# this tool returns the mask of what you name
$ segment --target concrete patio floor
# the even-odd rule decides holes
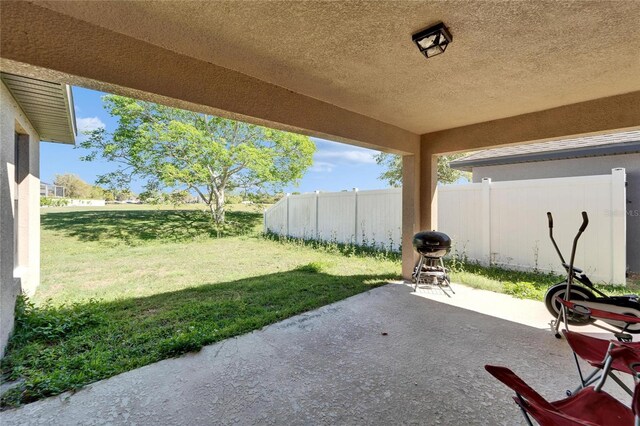
[[[198,353],[159,362],[91,385],[74,394],[64,394],[0,414],[0,422],[3,426],[33,424],[62,425],[129,424],[133,425],[286,424],[344,424],[505,425],[524,424],[507,388],[487,374],[482,366],[487,363],[509,366],[548,399],[564,398],[564,391],[577,385],[577,375],[568,345],[552,336],[547,327],[549,319],[542,304],[455,285],[456,295],[449,300],[439,289],[422,289],[413,294],[411,287],[401,284],[390,284],[250,333],[206,347]],[[609,382],[606,388],[620,398],[626,395]],[[500,319],[467,308],[498,314]]]

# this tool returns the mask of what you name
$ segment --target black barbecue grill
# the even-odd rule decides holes
[[[413,274],[413,280],[415,284],[414,291],[421,285],[436,286],[442,289],[445,294],[450,297],[446,289],[448,289],[455,294],[450,285],[450,280],[442,258],[451,250],[451,240],[448,235],[441,232],[433,231],[423,231],[414,235],[413,242],[413,246],[420,256]]]
[[[441,232],[433,231],[425,231],[415,234],[413,241],[413,246],[418,253],[427,257],[434,258],[440,258],[447,254],[451,247],[451,240],[448,235]]]

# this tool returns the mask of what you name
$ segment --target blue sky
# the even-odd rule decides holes
[[[318,148],[314,158],[314,164],[306,173],[299,185],[286,188],[284,192],[308,192],[317,190],[326,191],[338,191],[355,187],[364,190],[385,188],[389,185],[377,178],[383,169],[372,160],[376,151],[316,138],[312,138],[315,142]],[[68,145],[45,143],[41,145],[41,181],[49,183],[53,182],[55,174],[75,173],[88,183],[94,183],[97,176],[115,169],[115,165],[99,160],[88,162],[81,161],[80,157],[87,154],[85,150]],[[80,131],[93,129],[103,126],[109,131],[113,130],[117,124],[117,120],[109,116],[103,108],[101,98],[104,93],[82,88],[74,87],[73,92],[79,133],[77,140],[84,138]],[[135,192],[140,192],[143,182],[139,182],[132,188]]]

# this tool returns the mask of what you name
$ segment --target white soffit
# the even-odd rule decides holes
[[[42,141],[47,141],[68,144],[75,144],[76,128],[75,114],[72,94],[70,86],[6,73],[0,73],[0,77],[38,133]]]

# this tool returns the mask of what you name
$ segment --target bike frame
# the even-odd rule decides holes
[[[582,212],[582,223],[573,241],[569,263],[567,264],[553,236],[553,220],[551,212],[547,212],[549,227],[549,236],[567,274],[566,281],[552,286],[545,296],[545,302],[552,315],[557,316],[555,320],[551,322],[551,326],[557,338],[561,338],[559,331],[561,321],[565,323],[565,329],[568,330],[569,318],[567,305],[561,302],[557,307],[556,300],[569,301],[574,293],[589,292],[588,299],[584,301],[588,309],[600,309],[611,314],[617,314],[629,315],[636,318],[640,317],[640,303],[637,295],[609,296],[597,289],[585,273],[574,265],[578,241],[589,224],[587,212]],[[609,320],[603,318],[603,321],[621,332],[613,332],[621,342],[631,339],[630,335],[625,333],[640,334],[640,328],[637,321],[622,321],[625,325],[620,325],[618,320],[608,317]],[[598,304],[606,305],[611,308],[599,308]],[[611,331],[607,328],[593,324],[606,330]],[[576,285],[576,290],[571,289]],[[590,307],[590,303],[595,304]]]
[[[578,240],[587,227],[589,222],[587,213],[583,210],[582,214],[583,222],[579,229],[579,230],[573,241],[569,265],[567,266],[566,262],[553,236],[553,220],[551,212],[547,212],[550,238],[561,260],[563,265],[567,271],[567,284],[565,292],[564,300],[570,300],[571,288],[572,287],[574,278],[605,297],[608,298],[608,297],[596,289],[586,275],[582,274],[582,277],[578,278],[574,267],[574,263]],[[554,325],[554,331],[557,337],[559,334],[559,327],[562,319],[566,324],[567,316],[566,308],[563,304]]]
[[[610,298],[610,297],[595,287],[587,275],[582,272],[578,272],[573,266],[573,261],[575,257],[575,252],[578,240],[588,225],[588,217],[586,212],[582,212],[583,219],[583,223],[578,233],[574,239],[572,250],[571,264],[567,264],[553,236],[553,220],[551,212],[547,212],[547,215],[549,223],[549,232],[550,238],[563,266],[567,272],[568,276],[571,275],[572,281],[576,280],[590,289],[603,298]]]

